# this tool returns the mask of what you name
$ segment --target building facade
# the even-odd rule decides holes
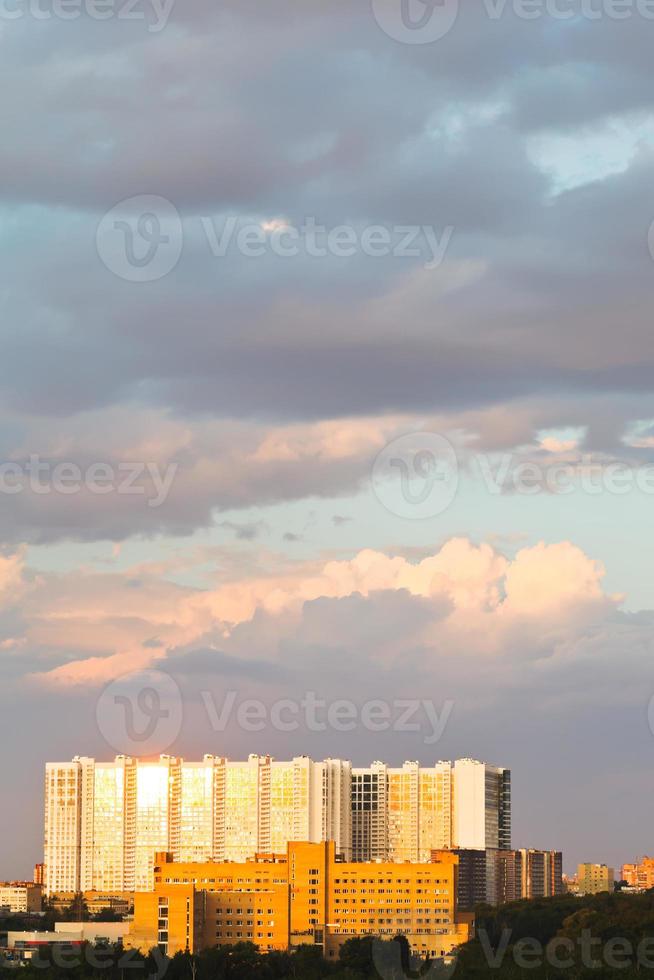
[[[11,913],[39,913],[42,909],[42,886],[33,882],[14,881],[16,882],[0,882],[0,908],[6,909]]]
[[[186,948],[194,952],[211,946],[253,941],[264,951],[289,948],[303,943],[318,944],[328,958],[337,956],[339,948],[349,937],[369,935],[390,939],[399,933],[406,935],[414,954],[441,957],[469,938],[469,923],[456,914],[457,857],[449,852],[431,863],[349,862],[337,860],[334,843],[290,842],[284,855],[260,855],[256,860],[240,863],[175,864],[168,855],[157,855],[154,891],[136,895],[134,919],[128,942],[146,951],[157,944],[168,956]]]
[[[352,769],[351,802],[352,855],[355,861],[386,860],[388,856],[388,825],[387,810],[388,788],[388,767],[382,762],[374,762],[371,767],[363,769],[356,768]]]
[[[583,863],[578,865],[577,872],[577,889],[579,895],[597,894],[603,892],[612,892],[614,889],[614,870],[604,864]]]
[[[621,869],[621,880],[626,881],[628,886],[642,890],[647,890],[654,887],[654,857],[645,856],[635,863],[629,864],[624,864]]]
[[[83,802],[88,793],[89,768],[93,764],[91,759],[76,757],[71,763],[47,763],[45,775],[45,807],[44,856],[46,892],[80,892],[81,877],[82,823],[85,816]]]
[[[511,810],[510,771],[473,760],[466,759],[453,762],[438,762],[432,767],[423,767],[417,762],[405,762],[401,768],[392,768],[379,761],[368,768],[352,769],[352,853],[355,860],[429,861],[432,851],[446,849],[508,849],[511,845]]]
[[[510,770],[469,759],[461,759],[453,763],[453,780],[452,825],[453,847],[469,849],[511,849],[511,781]]]
[[[354,770],[346,760],[328,759],[318,762],[301,755],[285,762],[254,754],[243,762],[206,754],[200,763],[162,755],[158,761],[138,761],[121,755],[112,762],[98,762],[86,757],[46,765],[44,880],[46,893],[105,892],[125,893],[152,888],[154,853],[169,852],[179,862],[246,861],[258,853],[283,853],[289,840],[334,841],[337,854],[346,860],[367,861],[428,862],[433,850],[482,850],[488,853],[511,848],[510,771],[470,759],[437,763],[429,768],[411,761],[396,769],[378,761],[368,768]],[[487,889],[494,895],[495,863],[487,861]]]
[[[351,858],[351,763],[332,759],[317,762],[300,756],[288,762],[275,762],[268,756],[252,755],[244,762],[208,755],[199,763],[163,755],[155,762],[142,762],[123,756],[108,764],[81,756],[68,763],[46,765],[45,800],[44,879],[47,894],[102,891],[121,893],[151,889],[153,882],[153,860],[155,852],[171,852],[178,861],[230,860],[243,862],[258,853],[284,850],[289,839],[334,840],[339,854]]]
[[[454,854],[458,859],[458,885],[456,891],[457,907],[458,911],[472,911],[476,905],[487,901],[487,854],[486,850],[464,849],[452,849],[450,853]],[[443,854],[449,852],[435,851],[432,854],[432,860],[439,860]]]
[[[562,852],[527,849],[506,850],[502,849],[454,849],[459,864],[457,898],[458,911],[472,910],[476,904],[485,903],[496,906],[526,898],[531,899],[559,895],[565,892],[562,871]],[[442,852],[433,852],[437,856]]]
[[[544,897],[550,897],[564,893],[562,874],[562,853],[558,851],[543,851],[532,849],[522,849],[518,852],[520,856],[521,876],[521,893],[518,897],[530,899]]]
[[[524,850],[519,850],[500,851],[496,852],[495,860],[496,866],[494,885],[495,891],[491,904],[500,905],[515,901],[525,897],[524,892],[526,885],[523,863]]]

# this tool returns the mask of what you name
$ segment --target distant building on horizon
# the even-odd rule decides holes
[[[614,888],[614,870],[605,864],[581,863],[577,869],[577,893],[580,895],[596,894],[604,892],[613,892]]]
[[[0,908],[7,909],[9,913],[16,914],[38,913],[42,911],[42,886],[34,882],[24,881],[14,881],[12,882],[0,882]]]
[[[654,857],[644,856],[640,860],[634,863],[624,864],[621,869],[621,880],[626,881],[628,886],[642,890],[647,890],[654,887]]]
[[[457,907],[462,911],[471,911],[477,903],[485,903],[496,906],[523,899],[531,899],[561,895],[564,891],[562,872],[562,852],[531,849],[499,850],[453,849],[459,860],[459,879],[457,895]]]

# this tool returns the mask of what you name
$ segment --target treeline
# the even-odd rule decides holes
[[[253,943],[245,943],[209,949],[193,956],[187,953],[178,953],[169,960],[155,949],[145,957],[135,951],[85,946],[65,952],[52,949],[41,951],[35,959],[18,968],[6,963],[0,970],[5,980],[12,976],[18,980],[276,980],[376,980],[380,977],[374,965],[373,939],[363,938],[350,940],[342,946],[338,959],[332,962],[325,959],[318,947],[300,946],[293,953],[280,952],[260,953]],[[383,980],[398,980],[411,974],[408,963],[406,940],[401,940],[399,955],[383,958]],[[393,963],[397,959],[397,968],[387,969],[387,962]]]
[[[504,980],[595,980],[626,980],[630,977],[654,978],[654,891],[636,895],[627,895],[617,892],[579,898],[569,895],[548,899],[514,902],[498,908],[478,907],[476,911],[476,938],[460,950],[455,975],[463,980],[490,980],[499,976]]]
[[[156,949],[146,956],[132,951],[86,947],[64,953],[53,950],[40,952],[38,960],[18,969],[21,980],[165,980],[383,980],[426,977],[430,980],[625,980],[654,980],[654,891],[640,895],[608,894],[578,898],[568,896],[512,903],[497,909],[485,906],[477,907],[477,937],[463,947],[454,961],[419,964],[410,960],[407,941],[399,937],[387,944],[369,938],[351,939],[341,948],[338,960],[324,960],[318,947],[303,946],[292,952],[260,953],[255,945],[248,943],[210,949],[196,955],[180,953],[169,960]]]

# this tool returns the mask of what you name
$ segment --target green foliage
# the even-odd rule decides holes
[[[90,921],[90,916],[88,906],[82,893],[77,893],[67,907],[63,909],[58,917],[60,921],[71,921],[75,922]]]
[[[477,938],[461,949],[451,980],[637,980],[654,980],[654,891],[640,895],[605,894],[580,898],[567,895],[549,899],[516,902],[497,909],[479,905],[477,911]],[[0,969],[1,980],[147,980],[333,980],[380,980],[373,963],[373,940],[368,937],[349,939],[342,947],[338,959],[324,959],[318,946],[304,945],[291,952],[260,953],[252,942],[213,948],[196,955],[182,952],[167,960],[155,949],[147,956],[117,948],[77,950],[77,962],[71,954],[55,957],[53,951],[41,952],[39,962],[23,967],[19,972]],[[403,937],[399,937],[402,975],[408,978],[420,975],[409,970],[409,947]],[[639,944],[650,941],[647,963],[638,958]],[[434,975],[450,980],[448,972]],[[420,972],[429,976],[428,964]]]
[[[464,980],[570,980],[620,980],[654,978],[654,891],[638,895],[607,893],[579,898],[569,895],[548,899],[515,902],[497,909],[482,907],[477,909],[477,938],[461,950],[455,976]]]

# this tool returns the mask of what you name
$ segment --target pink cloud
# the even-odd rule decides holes
[[[428,648],[461,656],[499,656],[513,647],[521,633],[525,644],[549,637],[553,643],[607,617],[617,606],[621,597],[607,595],[601,587],[605,569],[570,542],[549,545],[542,543],[520,550],[512,560],[487,544],[476,545],[464,538],[454,538],[433,555],[413,564],[405,558],[365,549],[349,560],[304,563],[281,575],[237,577],[205,591],[181,587],[163,579],[159,567],[140,566],[137,588],[133,581],[134,570],[118,575],[76,573],[52,578],[29,597],[27,640],[75,658],[37,676],[42,681],[69,684],[99,684],[127,670],[144,668],[164,658],[166,649],[179,649],[201,643],[209,634],[220,645],[228,645],[236,631],[262,617],[277,624],[271,636],[292,635],[298,628],[307,604],[320,600],[339,600],[358,595],[365,599],[384,592],[402,593],[433,603],[434,618],[421,627],[420,643]],[[278,658],[278,644],[268,637],[270,660]]]

